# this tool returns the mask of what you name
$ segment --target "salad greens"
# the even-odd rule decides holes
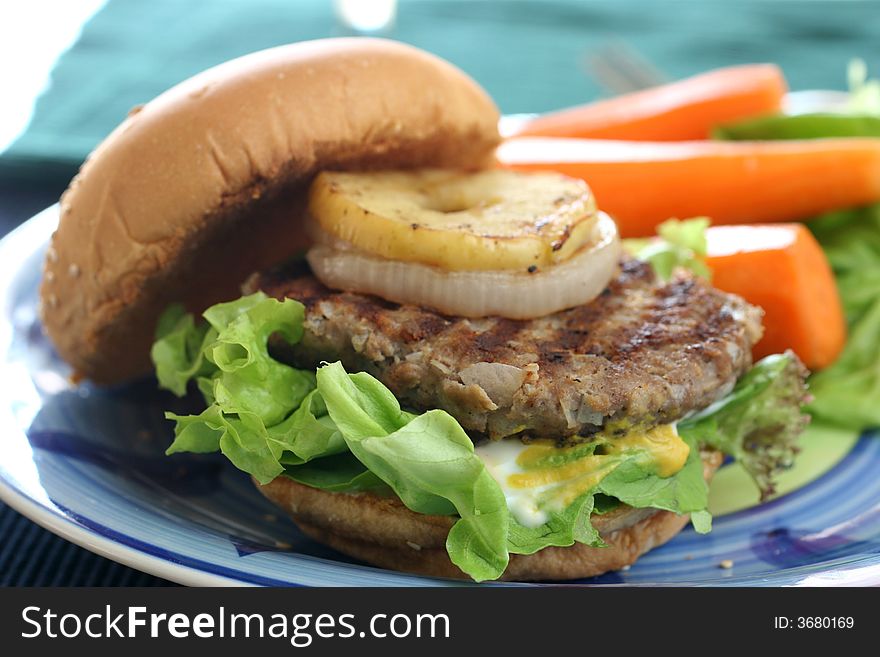
[[[774,493],[773,478],[777,472],[790,468],[798,451],[798,438],[810,418],[800,411],[808,396],[803,382],[805,372],[799,361],[788,354],[777,354],[766,357],[741,378],[731,394],[699,413],[684,420],[679,427],[680,432],[698,442],[717,449],[735,458],[751,476],[761,491],[762,500]]]
[[[847,73],[848,83],[850,94],[847,105],[850,112],[880,116],[880,80],[868,78],[867,66],[864,60],[856,58],[849,62]]]
[[[757,481],[764,486],[770,470],[785,463],[785,447],[772,447],[760,438],[782,422],[778,401],[803,394],[790,377],[792,357],[783,355],[760,362],[726,399],[708,411],[680,423],[679,433],[690,448],[685,466],[671,477],[661,477],[638,450],[616,457],[606,474],[565,508],[549,514],[543,526],[525,527],[512,518],[503,490],[474,451],[473,444],[458,423],[445,411],[435,410],[418,415],[403,410],[391,392],[369,374],[348,374],[339,363],[325,364],[316,373],[296,369],[272,358],[267,345],[272,334],[293,344],[302,337],[303,306],[294,300],[278,301],[259,293],[208,308],[201,323],[174,306],[162,318],[152,353],[161,386],[181,396],[190,380],[195,382],[208,407],[196,416],[165,415],[176,422],[175,439],[166,453],[220,451],[236,466],[264,484],[281,474],[312,487],[339,492],[369,491],[398,497],[409,508],[419,513],[449,515],[457,518],[446,542],[451,560],[475,580],[495,579],[503,573],[511,553],[529,554],[552,545],[603,544],[590,519],[597,496],[606,512],[611,498],[633,506],[691,512],[694,525],[699,531],[708,531],[707,493],[698,448],[702,441],[753,462]],[[569,453],[569,458],[588,458],[596,448],[592,444]]]
[[[849,337],[841,355],[834,365],[811,376],[810,387],[814,398],[808,410],[817,417],[841,426],[857,430],[880,426],[880,203],[866,208],[833,212],[810,222],[809,226],[823,247],[835,274],[849,329]]]
[[[708,247],[706,233],[710,220],[704,217],[700,217],[681,221],[676,219],[667,220],[657,227],[657,238],[632,238],[623,241],[625,249],[640,259],[649,262],[660,280],[669,280],[674,270],[679,267],[685,268],[707,280],[711,280],[711,273],[705,262]]]

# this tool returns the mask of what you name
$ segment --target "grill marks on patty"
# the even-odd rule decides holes
[[[606,290],[590,304],[533,320],[521,321],[494,317],[475,319],[448,317],[420,307],[393,304],[370,296],[329,290],[305,270],[281,270],[258,277],[251,285],[277,298],[296,298],[306,305],[305,335],[300,345],[277,347],[279,356],[301,367],[314,367],[323,360],[341,360],[347,369],[368,371],[389,387],[403,404],[418,410],[444,408],[469,431],[495,438],[518,434],[564,440],[597,432],[611,419],[644,426],[673,421],[727,393],[751,364],[751,347],[761,335],[760,311],[738,297],[721,292],[698,279],[682,275],[667,283],[658,282],[648,264],[627,258]]]

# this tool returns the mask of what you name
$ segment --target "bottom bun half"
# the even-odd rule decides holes
[[[381,497],[371,493],[352,494],[328,492],[302,485],[282,475],[268,484],[257,486],[263,495],[283,509],[307,536],[344,554],[379,567],[430,576],[462,579],[468,577],[450,561],[445,545],[447,535],[456,519],[452,517],[419,514],[407,509],[398,498]],[[577,543],[569,547],[549,547],[531,555],[510,555],[510,562],[501,579],[526,581],[576,579],[594,576],[633,564],[641,555],[673,538],[688,522],[689,516],[653,509],[638,509],[623,505],[608,513],[593,516],[592,522],[608,546],[600,549]],[[704,466],[704,476],[708,482],[723,460],[721,453],[704,450],[701,454]]]

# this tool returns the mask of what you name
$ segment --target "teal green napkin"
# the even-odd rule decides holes
[[[588,75],[587,60],[599,48],[618,41],[630,45],[673,79],[722,65],[756,61],[780,62],[794,88],[843,88],[846,62],[856,54],[880,67],[880,42],[875,33],[879,17],[876,3],[839,1],[743,2],[624,0],[608,1],[400,0],[396,25],[389,36],[432,51],[458,65],[484,85],[506,113],[544,111],[593,99],[602,92]],[[84,28],[80,39],[60,60],[25,132],[0,158],[0,175],[45,176],[49,170],[68,176],[96,144],[124,118],[129,109],[204,68],[245,53],[285,43],[342,34],[328,1],[292,0],[152,0],[147,3],[111,0]]]

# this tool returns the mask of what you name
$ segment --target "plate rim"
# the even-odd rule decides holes
[[[153,555],[102,535],[97,531],[78,523],[71,518],[40,503],[16,488],[0,474],[0,500],[25,517],[61,538],[102,557],[146,573],[186,586],[223,587],[248,587],[256,585],[243,580],[228,578]]]

